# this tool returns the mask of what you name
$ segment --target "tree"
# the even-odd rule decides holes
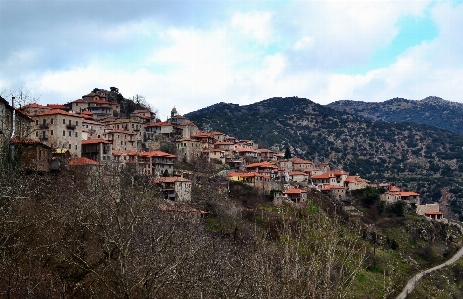
[[[286,147],[284,157],[286,159],[291,159],[292,157],[291,152],[289,148],[290,147]]]

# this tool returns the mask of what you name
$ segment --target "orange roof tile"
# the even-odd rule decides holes
[[[73,117],[82,118],[82,116],[74,113],[70,113],[60,109],[51,109],[51,110],[40,113],[35,116],[52,115],[53,115],[57,114],[69,116]]]
[[[306,190],[298,189],[288,189],[282,193],[287,194],[296,194],[307,193],[307,191]]]
[[[91,144],[97,144],[102,143],[106,144],[110,144],[112,143],[106,140],[100,139],[89,139],[87,140],[82,140],[82,145]]]
[[[82,158],[74,158],[70,159],[69,164],[69,165],[73,166],[86,165],[96,165],[100,166],[103,165],[98,162],[84,157],[80,157]]]

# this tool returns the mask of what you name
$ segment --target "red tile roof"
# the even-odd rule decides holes
[[[300,175],[307,176],[309,175],[303,172],[297,171],[293,171],[288,173],[290,174],[288,175]]]
[[[298,189],[288,189],[284,192],[282,193],[287,194],[296,194],[307,193],[307,191],[306,190]]]
[[[69,164],[69,165],[73,166],[88,165],[96,165],[100,166],[103,165],[98,162],[84,157],[80,157],[82,158],[74,158],[70,159]]]
[[[82,116],[78,114],[66,112],[66,111],[59,109],[51,109],[53,110],[45,111],[36,115],[37,116],[50,115],[54,115],[58,114],[68,116],[80,118],[82,118]]]
[[[244,167],[249,168],[253,168],[257,167],[264,168],[275,168],[273,169],[279,168],[273,164],[269,162],[262,162],[260,163],[255,163],[249,164]]]
[[[175,156],[175,155],[160,151],[151,151],[149,152],[140,152],[138,155],[142,157],[162,157],[171,158],[175,158],[178,156]]]
[[[338,177],[342,175],[347,175],[348,173],[342,170],[333,170],[335,171],[330,171],[320,175],[316,175],[312,176],[312,179],[327,179],[335,177]]]
[[[111,142],[101,139],[91,139],[87,140],[82,140],[82,145],[91,144],[97,144],[102,143],[107,144],[111,144]]]

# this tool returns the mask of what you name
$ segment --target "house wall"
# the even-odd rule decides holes
[[[39,115],[33,116],[33,124],[34,132],[31,137],[31,138],[42,142],[53,148],[64,148],[68,149],[73,157],[81,157],[82,124],[82,120],[80,117],[60,114],[53,114],[51,115]]]

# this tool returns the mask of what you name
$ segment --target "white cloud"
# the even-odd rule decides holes
[[[235,28],[242,31],[246,35],[254,39],[261,44],[268,45],[272,41],[273,37],[273,32],[271,23],[273,14],[272,12],[264,11],[265,12],[257,11],[243,13],[242,12],[238,12],[234,14],[231,20],[231,25]]]

